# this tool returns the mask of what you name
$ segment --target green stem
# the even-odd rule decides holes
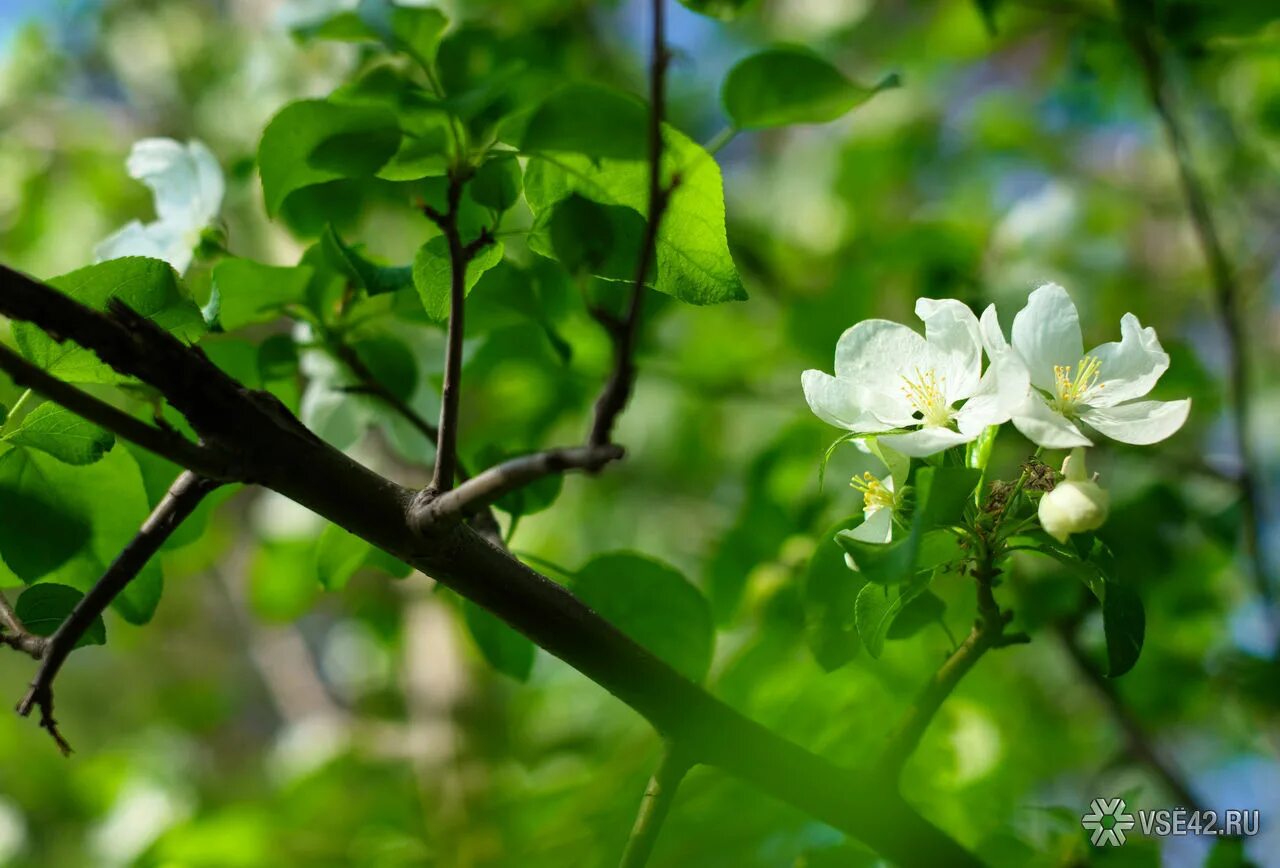
[[[734,139],[740,131],[736,128],[732,126],[727,126],[721,130],[706,143],[704,147],[708,154],[714,156]]]
[[[691,766],[690,762],[682,756],[672,744],[668,743],[665,748],[658,768],[650,780],[643,796],[636,820],[618,868],[643,868],[647,863],[680,784]]]
[[[27,388],[20,396],[9,411],[8,415],[3,425],[0,425],[0,435],[8,433],[15,424],[20,414],[20,412],[31,397],[33,393],[32,389]]]

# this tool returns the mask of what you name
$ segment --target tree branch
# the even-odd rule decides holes
[[[1029,642],[1029,637],[1023,633],[1006,634],[1005,629],[1013,613],[1001,611],[994,597],[993,584],[999,572],[994,565],[992,555],[984,544],[981,559],[972,572],[977,586],[978,616],[968,635],[935,673],[908,709],[883,750],[877,766],[886,777],[896,782],[906,762],[917,748],[927,728],[960,681],[989,650]]]
[[[1117,692],[1113,682],[1104,677],[1092,664],[1080,646],[1075,623],[1058,623],[1056,628],[1063,647],[1077,670],[1102,702],[1105,709],[1122,732],[1128,752],[1132,758],[1148,768],[1175,798],[1179,806],[1195,811],[1204,811],[1202,803],[1195,795],[1180,770],[1161,755],[1146,730]]]
[[[636,372],[634,356],[650,262],[655,261],[659,226],[677,180],[673,178],[669,186],[663,186],[661,175],[663,148],[662,125],[665,115],[665,76],[670,57],[665,41],[665,0],[652,0],[652,38],[650,72],[650,106],[648,129],[649,178],[648,215],[626,315],[620,320],[602,313],[596,316],[612,337],[614,346],[614,367],[596,403],[588,445],[599,446],[611,442],[613,425],[630,399]]]
[[[66,754],[70,749],[59,733],[52,716],[52,684],[64,662],[91,625],[134,578],[208,493],[221,483],[201,477],[190,471],[184,471],[177,478],[164,497],[143,524],[137,535],[132,539],[89,592],[80,600],[67,618],[44,644],[41,656],[42,661],[28,692],[17,705],[19,715],[28,716],[35,705],[42,709],[42,723]]]
[[[621,458],[625,452],[620,446],[608,445],[557,448],[518,457],[492,467],[445,493],[420,499],[415,508],[412,520],[419,532],[446,525],[481,511],[506,495],[549,475],[576,469],[593,474],[610,462]]]
[[[29,655],[36,659],[40,658],[43,653],[46,641],[44,637],[33,634],[27,629],[10,604],[4,594],[0,592],[0,624],[6,632],[0,633],[0,644],[5,644],[16,650]]]
[[[462,524],[442,534],[417,535],[410,526],[414,493],[384,478],[312,435],[279,403],[242,387],[204,357],[149,321],[113,304],[110,314],[94,311],[35,281],[7,270],[0,272],[0,314],[37,322],[90,348],[120,372],[146,381],[189,418],[197,431],[237,454],[247,480],[266,486],[429,575],[494,614],[636,710],[698,762],[719,767],[820,820],[859,839],[902,866],[964,866],[980,864],[962,846],[917,814],[878,774],[844,771],[758,724],[706,692],[613,627],[562,586],[537,573]]]
[[[404,419],[430,441],[435,443],[439,436],[437,427],[426,420],[381,382],[352,348],[340,340],[332,340],[329,344],[334,353],[360,382],[360,391],[383,402],[389,408]]]
[[[1181,123],[1168,83],[1163,61],[1146,18],[1153,14],[1149,5],[1141,0],[1116,0],[1124,31],[1141,67],[1148,97],[1161,123],[1177,166],[1180,187],[1213,284],[1213,302],[1226,337],[1229,391],[1233,406],[1233,427],[1241,468],[1237,483],[1241,496],[1245,551],[1251,565],[1258,597],[1265,603],[1274,625],[1280,626],[1280,613],[1275,612],[1276,592],[1271,582],[1261,541],[1264,500],[1258,462],[1248,433],[1251,416],[1246,326],[1241,308],[1241,289],[1234,270],[1225,251],[1203,182],[1196,172],[1189,142]]]
[[[667,743],[664,747],[658,768],[650,779],[642,798],[635,822],[618,868],[642,868],[646,865],[681,783],[691,766],[673,743]]]
[[[458,223],[458,209],[466,178],[456,171],[451,174],[447,195],[447,211],[442,213],[430,206],[424,206],[424,212],[441,229],[447,242],[450,261],[450,302],[442,400],[437,435],[434,473],[429,489],[435,492],[445,492],[453,487],[457,465],[457,440],[462,370],[462,349],[464,334],[467,266],[478,252],[493,241],[493,233],[487,229],[471,242],[463,244]]]
[[[28,388],[102,428],[122,438],[184,467],[194,469],[209,477],[227,480],[234,477],[231,461],[217,450],[191,442],[176,432],[153,427],[107,403],[45,372],[4,345],[0,345],[0,367],[17,385]]]

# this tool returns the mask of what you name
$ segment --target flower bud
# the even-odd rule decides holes
[[[1092,479],[1086,477],[1083,450],[1078,447],[1065,459],[1062,469],[1064,479],[1042,497],[1038,510],[1040,523],[1044,530],[1060,542],[1065,543],[1070,535],[1098,529],[1105,521],[1109,506],[1109,494]]]

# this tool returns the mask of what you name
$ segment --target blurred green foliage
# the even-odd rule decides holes
[[[1146,646],[1134,669],[1109,687],[1207,807],[1261,807],[1265,834],[1246,849],[1261,865],[1276,857],[1277,647],[1242,557],[1223,379],[1224,344],[1170,154],[1112,7],[1102,2],[691,2],[671,6],[669,153],[689,195],[664,221],[639,355],[638,389],[616,432],[628,459],[593,479],[576,475],[499,503],[512,550],[589,600],[732,705],[841,765],[870,762],[905,707],[974,618],[971,586],[954,574],[935,581],[923,607],[863,654],[856,624],[863,584],[831,539],[862,503],[844,480],[872,466],[848,446],[835,449],[820,488],[817,469],[834,434],[805,408],[797,379],[805,367],[827,368],[839,333],[866,317],[905,319],[919,296],[997,303],[1006,321],[1034,285],[1054,279],[1073,291],[1091,346],[1128,310],[1155,326],[1174,360],[1155,397],[1193,397],[1192,421],[1158,451],[1108,446],[1091,461],[1113,493],[1112,515],[1098,535],[1146,606]],[[228,174],[222,225],[184,281],[191,296],[135,300],[190,340],[216,322],[200,343],[218,366],[298,410],[321,435],[407,485],[426,482],[431,446],[355,385],[325,349],[335,331],[397,396],[429,419],[438,411],[445,297],[436,231],[416,205],[441,203],[444,150],[511,136],[526,152],[577,150],[568,167],[498,156],[483,164],[461,207],[470,239],[507,209],[498,246],[470,274],[462,451],[469,466],[580,437],[612,353],[588,306],[621,310],[643,229],[644,171],[601,193],[595,174],[635,156],[645,82],[645,3],[469,0],[448,6],[449,30],[386,4],[291,36],[284,20],[309,6],[230,0],[69,2],[13,36],[0,71],[0,259],[45,279],[91,263],[95,244],[129,219],[151,219],[150,196],[122,168],[132,142],[152,135],[207,141]],[[111,645],[78,650],[58,682],[58,718],[79,752],[68,764],[30,721],[0,716],[0,862],[16,865],[614,865],[659,746],[642,720],[489,616],[277,496],[245,489],[205,504],[90,635]],[[1092,797],[1130,794],[1130,807],[1173,807],[1169,785],[1136,759],[1121,721],[1064,650],[1059,631],[1078,631],[1094,668],[1108,660],[1099,611],[1065,565],[1029,557],[1009,570],[1001,593],[1035,641],[985,658],[947,703],[906,770],[905,793],[925,814],[995,865],[1097,862],[1077,822]],[[1274,3],[1163,2],[1139,9],[1159,40],[1246,297],[1257,442],[1266,483],[1280,491],[1276,234],[1280,148],[1280,35]],[[34,398],[6,424],[0,477],[0,549],[29,552],[0,566],[4,588],[43,578],[16,598],[20,613],[65,611],[125,542],[176,472],[168,463],[83,431],[63,453],[23,446],[23,430],[60,423]],[[694,866],[871,865],[860,845],[716,772],[697,768],[685,782],[651,865]],[[777,44],[802,44],[824,77],[795,80],[736,64]],[[1198,864],[1209,851],[1200,841],[1131,842],[1122,855],[1135,864]],[[455,124],[408,85],[418,73],[380,47],[388,44],[436,70]],[[992,473],[1011,478],[1030,448],[1010,430],[993,445]],[[902,82],[830,124],[721,132],[832,118],[892,71]],[[0,654],[0,681],[18,697],[32,661]],[[98,384],[112,375],[73,352],[60,375]],[[607,587],[618,558],[655,579],[634,589]],[[143,387],[124,383],[136,408],[184,424]],[[655,586],[680,618],[655,625],[643,605]],[[22,393],[0,376],[0,420]],[[1262,542],[1274,564],[1280,536],[1271,523]],[[273,154],[306,146],[307,166]],[[785,117],[759,91],[778,85]],[[712,162],[694,142],[720,145]]]

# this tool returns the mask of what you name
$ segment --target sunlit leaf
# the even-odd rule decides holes
[[[898,85],[897,76],[887,77],[875,86],[867,87],[856,84],[824,59],[806,49],[780,46],[741,60],[728,74],[722,90],[722,101],[732,123],[740,129],[756,129],[794,124],[823,123],[835,120],[881,91]]]
[[[75,465],[90,464],[100,459],[115,443],[114,435],[52,402],[47,402],[38,406],[24,417],[20,425],[5,435],[4,439],[16,446],[22,446],[41,450],[66,463]]]

